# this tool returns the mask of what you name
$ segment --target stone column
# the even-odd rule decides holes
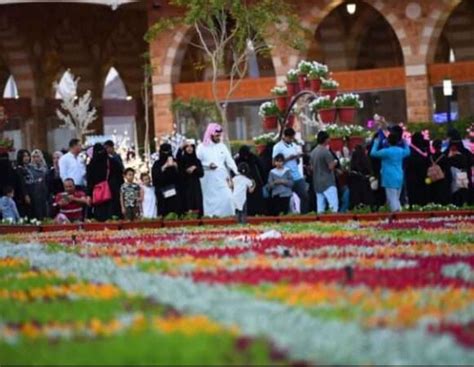
[[[432,120],[432,101],[429,82],[426,65],[421,64],[419,65],[408,65],[405,67],[406,81],[406,97],[408,122],[427,122]]]
[[[173,95],[171,91],[172,90],[171,85],[153,85],[153,103],[154,123],[154,127],[155,137],[159,137],[170,133],[173,129],[174,116],[171,111],[171,107],[170,106],[173,100]]]

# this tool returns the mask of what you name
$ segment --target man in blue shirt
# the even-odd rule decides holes
[[[406,142],[403,142],[403,147],[398,146],[399,138],[397,134],[392,132],[388,137],[389,148],[379,149],[381,144],[383,144],[381,138],[376,138],[372,147],[370,155],[381,160],[381,186],[385,188],[387,202],[391,211],[396,212],[401,210],[400,196],[404,181],[403,162],[404,158],[410,155],[410,150]]]
[[[303,155],[298,147],[294,142],[296,131],[292,128],[286,128],[283,132],[282,140],[274,146],[272,156],[274,159],[278,154],[282,154],[285,158],[285,167],[289,169],[293,180],[293,190],[298,196],[300,200],[300,210],[302,214],[308,213],[308,186],[304,178],[299,169],[299,160]]]

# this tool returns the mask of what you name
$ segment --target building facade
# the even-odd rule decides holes
[[[192,97],[211,98],[211,85],[203,56],[190,43],[195,35],[194,30],[181,26],[162,34],[149,45],[142,39],[148,27],[160,18],[179,14],[180,10],[170,5],[167,0],[144,0],[125,3],[115,10],[96,1],[77,1],[40,4],[9,1],[7,5],[0,5],[0,90],[3,94],[0,104],[5,106],[9,120],[3,132],[16,138],[18,146],[58,149],[64,146],[67,135],[60,127],[54,111],[60,104],[52,84],[61,81],[68,70],[80,78],[78,94],[91,89],[95,105],[99,111],[99,117],[93,127],[98,135],[117,130],[133,130],[139,143],[144,135],[143,90],[143,53],[149,52],[153,67],[152,89],[153,109],[153,134],[158,137],[173,130],[177,120],[170,107],[171,103],[178,98],[186,100]],[[364,107],[359,116],[360,123],[377,113],[392,121],[417,122],[433,121],[435,114],[446,112],[448,106],[441,87],[443,79],[450,78],[455,86],[451,108],[461,119],[474,115],[474,4],[472,0],[357,0],[353,1],[331,0],[298,0],[293,3],[303,26],[310,30],[305,52],[297,52],[271,40],[264,40],[272,47],[270,56],[257,58],[254,67],[229,102],[230,138],[246,140],[261,131],[256,111],[261,101],[270,98],[270,89],[275,85],[284,83],[287,70],[294,67],[302,59],[312,59],[328,64],[343,91],[353,91],[362,94]],[[349,12],[347,4],[355,4],[355,12]]]

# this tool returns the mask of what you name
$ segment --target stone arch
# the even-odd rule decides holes
[[[426,21],[422,31],[422,35],[420,41],[420,48],[421,54],[426,54],[426,64],[430,64],[434,62],[438,43],[445,25],[453,11],[460,5],[463,0],[441,0],[438,5],[439,7],[433,10]]]
[[[284,81],[287,70],[296,66],[297,62],[301,59],[315,55],[320,51],[321,46],[314,43],[314,36],[319,26],[323,21],[334,9],[343,4],[345,0],[323,0],[311,4],[311,7],[302,7],[299,14],[302,26],[309,30],[310,35],[307,39],[307,51],[302,52],[290,49],[288,47],[279,45],[272,50],[272,57],[278,81],[280,83]],[[368,5],[369,5],[383,17],[391,27],[395,34],[402,50],[404,59],[407,55],[411,55],[412,51],[407,35],[404,30],[404,26],[394,10],[382,0],[357,0]]]
[[[451,49],[455,55],[456,61],[461,61],[474,60],[474,48],[472,45],[472,39],[474,36],[474,7],[472,2],[464,0],[457,5],[451,12],[442,28],[442,30],[435,47],[435,54],[433,60],[436,63],[443,63],[448,62]]]
[[[102,82],[101,86],[103,89],[105,79],[111,67],[115,67],[124,83],[129,94],[139,98],[143,79],[142,73],[144,60],[141,57],[146,47],[143,42],[143,48],[137,40],[139,38],[129,32],[131,25],[124,19],[118,26],[112,30],[109,36],[106,40],[101,63],[100,78]]]
[[[355,4],[367,6],[379,15],[386,22],[393,32],[402,52],[402,57],[404,60],[405,52],[411,48],[410,47],[403,25],[395,12],[391,7],[386,5],[384,1],[368,0],[357,0]],[[312,34],[316,34],[320,28],[320,27],[337,8],[343,5],[346,1],[338,0],[329,1],[324,7],[318,7],[316,4],[307,14],[303,16],[303,24],[307,26],[311,30]],[[353,41],[360,37],[362,28],[367,25],[367,21],[370,20],[370,16],[363,16],[355,22],[354,29],[350,29],[350,37],[348,42]],[[331,41],[341,42],[341,34],[336,34],[332,31],[331,37]],[[344,36],[342,42],[345,42]],[[385,14],[387,10],[389,14]],[[402,59],[402,64],[405,62]]]
[[[15,26],[11,22],[6,15],[0,16],[0,49],[9,71],[13,76],[16,82],[19,93],[22,96],[31,98],[33,102],[36,100],[35,77],[32,65],[29,51],[22,37]]]
[[[78,32],[75,24],[71,24],[71,19],[65,17],[55,29],[52,40],[50,44],[59,58],[59,63],[57,73],[69,69],[77,77],[81,78],[79,85],[79,92],[83,92],[87,90],[91,90],[95,92],[94,77],[94,59],[89,50],[86,46],[84,38],[82,34]]]

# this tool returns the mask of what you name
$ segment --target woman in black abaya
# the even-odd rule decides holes
[[[114,184],[117,180],[122,180],[122,170],[120,164],[115,160],[109,157],[103,145],[99,143],[96,143],[93,148],[93,156],[87,168],[87,188],[88,193],[92,198],[94,186],[107,179],[108,175],[108,182],[112,192],[112,198],[117,193],[113,192],[116,190]],[[113,200],[111,200],[101,204],[96,204],[92,203],[92,213],[95,219],[99,221],[105,221],[111,219],[114,214],[114,205]]]
[[[179,170],[181,177],[180,188],[183,212],[193,212],[198,213],[199,216],[202,216],[203,210],[202,193],[200,179],[204,174],[201,161],[197,158],[194,145],[186,143],[182,150],[178,153],[177,160]]]
[[[171,213],[181,214],[180,213],[179,183],[180,177],[177,163],[173,158],[171,144],[165,143],[160,146],[159,153],[159,159],[154,164],[152,168],[152,174],[153,186],[155,187],[158,207],[158,214],[164,217]]]

